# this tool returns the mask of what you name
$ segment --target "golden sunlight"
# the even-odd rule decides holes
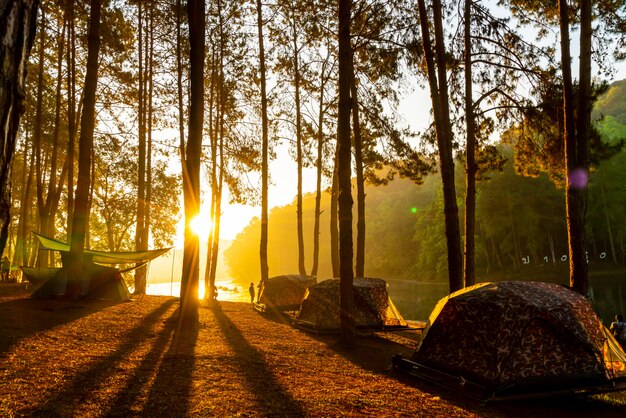
[[[200,213],[200,214],[194,217],[190,222],[190,226],[193,232],[197,235],[202,238],[204,237],[208,237],[211,231],[212,227],[212,222],[210,217],[204,214]]]

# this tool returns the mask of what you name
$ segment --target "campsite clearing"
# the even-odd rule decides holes
[[[463,396],[390,371],[391,357],[395,352],[410,356],[412,347],[380,335],[359,338],[357,351],[349,352],[337,345],[335,335],[309,335],[279,319],[260,315],[247,303],[220,302],[218,306],[200,308],[200,329],[173,341],[178,300],[169,297],[147,296],[123,303],[86,300],[76,302],[31,299],[20,284],[0,284],[0,416],[293,416],[483,416],[487,417],[538,416],[566,417],[577,416],[626,416],[626,405],[620,395],[590,398],[481,405]]]

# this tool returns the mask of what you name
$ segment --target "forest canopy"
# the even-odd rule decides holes
[[[545,173],[530,177],[517,174],[514,168],[514,147],[510,144],[498,144],[498,152],[508,160],[501,171],[488,172],[478,184],[476,245],[477,249],[477,277],[483,281],[516,276],[525,271],[541,272],[551,279],[567,271],[567,232],[565,227],[562,185],[555,185]],[[366,216],[368,221],[365,271],[367,276],[418,281],[446,281],[445,241],[440,178],[434,175],[427,177],[422,185],[403,179],[396,179],[383,186],[366,186],[368,204]],[[622,178],[626,168],[626,154],[623,150],[598,165],[590,179],[590,204],[587,217],[590,247],[589,256],[591,269],[622,269],[626,263],[626,186]],[[269,251],[273,275],[296,272],[297,250],[294,217],[294,203],[271,209]],[[599,100],[593,115],[605,115],[595,123],[604,141],[613,143],[626,139],[626,119],[626,79],[613,84]],[[256,263],[241,260],[254,260],[257,254],[259,219],[254,219],[235,239],[225,253],[231,276],[242,284],[259,275]],[[328,230],[321,229],[321,267],[318,278],[322,279],[331,277]],[[304,198],[304,212],[311,215],[314,202],[314,194],[306,194]],[[313,218],[305,215],[305,237],[308,241],[313,228]],[[457,188],[461,193],[464,189],[461,164],[457,164]],[[329,214],[329,198],[322,199],[322,218]]]

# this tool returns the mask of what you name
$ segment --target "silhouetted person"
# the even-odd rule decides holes
[[[624,319],[621,313],[615,316],[615,321],[611,323],[610,330],[613,335],[620,344],[622,349],[626,350],[626,323],[624,323]]]
[[[251,303],[254,303],[255,291],[254,284],[252,281],[249,287],[249,291],[251,300]]]
[[[10,266],[10,262],[7,256],[4,256],[1,261],[0,267],[1,273],[1,277],[2,281],[7,282],[9,281]]]

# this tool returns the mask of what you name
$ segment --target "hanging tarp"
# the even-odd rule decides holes
[[[101,264],[117,264],[144,263],[148,262],[169,251],[172,248],[166,248],[157,250],[126,252],[110,252],[91,250],[85,250],[84,254],[91,256],[94,263]],[[68,253],[70,250],[70,245],[34,232],[40,243],[42,248],[47,250],[64,252]]]
[[[51,267],[53,268],[42,268],[34,267],[20,266],[21,269],[26,280],[35,285],[42,283],[48,280],[54,276],[62,268]]]

